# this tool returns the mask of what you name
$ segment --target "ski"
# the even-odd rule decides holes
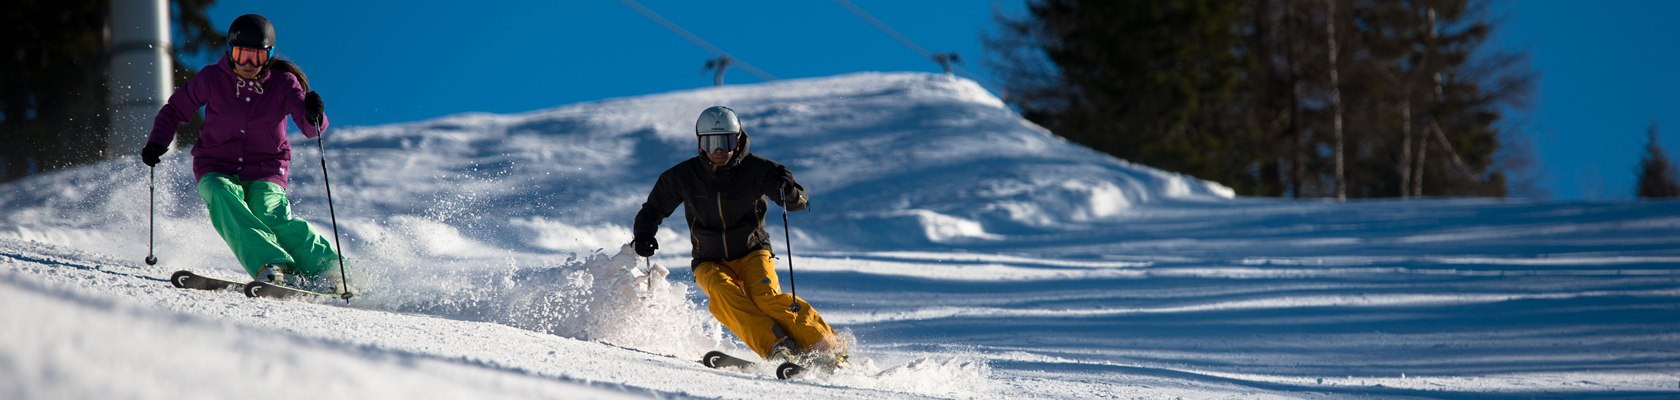
[[[804,372],[805,368],[791,362],[784,362],[776,367],[775,373],[778,379],[787,380]]]
[[[329,299],[348,299],[349,297],[331,293],[320,292],[309,290],[276,285],[271,283],[258,281],[254,281],[244,284],[243,291],[247,297],[255,298],[259,297],[266,298],[281,299],[308,298],[312,296]]]
[[[738,368],[742,368],[757,364],[752,361],[731,356],[720,351],[710,351],[703,356],[701,363],[706,366],[714,369],[727,367]]]
[[[728,367],[731,368],[745,368],[756,364],[756,362],[728,355],[720,351],[712,351],[705,354],[700,362],[706,366],[715,369]],[[798,375],[805,370],[804,368],[791,362],[784,362],[776,367],[775,374],[778,379],[786,380]]]
[[[244,282],[233,281],[215,278],[199,275],[189,271],[182,270],[174,273],[170,279],[170,283],[174,286],[178,288],[205,290],[239,290],[244,286]]]

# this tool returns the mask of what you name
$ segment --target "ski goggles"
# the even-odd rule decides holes
[[[715,150],[720,149],[726,152],[733,152],[738,144],[738,134],[712,134],[699,136],[700,146],[703,151],[709,153]]]
[[[235,65],[248,66],[264,66],[272,56],[273,48],[251,48],[235,46],[230,46],[230,57]]]

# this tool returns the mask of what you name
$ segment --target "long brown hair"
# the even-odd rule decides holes
[[[299,66],[290,60],[276,58],[271,63],[270,67],[276,72],[288,72],[294,75],[301,86],[302,90],[306,93],[310,91],[308,79]]]

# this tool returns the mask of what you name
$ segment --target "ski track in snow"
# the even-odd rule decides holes
[[[1229,188],[1127,163],[1072,145],[1017,117],[972,82],[927,74],[858,74],[598,101],[514,115],[464,114],[430,121],[330,131],[327,142],[351,281],[362,293],[349,304],[245,299],[241,294],[173,289],[165,278],[179,268],[233,279],[243,274],[210,226],[192,185],[188,158],[172,151],[158,173],[157,266],[147,266],[147,170],[127,158],[39,176],[0,187],[0,398],[646,398],[1675,398],[1680,392],[1680,209],[1675,202],[1591,203],[1463,199],[1327,202],[1232,198]],[[751,356],[711,318],[688,270],[686,232],[678,215],[660,231],[661,253],[649,262],[622,252],[631,220],[656,175],[692,150],[692,114],[719,103],[741,111],[757,153],[788,164],[813,195],[812,211],[790,214],[798,289],[853,343],[854,370],[779,383],[765,366],[749,371],[708,371],[694,360],[707,350]],[[295,213],[328,231],[318,164],[298,163],[290,188]],[[775,247],[786,250],[778,215],[769,215]],[[296,149],[295,160],[320,157],[308,146]]]

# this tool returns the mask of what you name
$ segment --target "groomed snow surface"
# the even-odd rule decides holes
[[[1680,398],[1680,202],[1578,203],[1460,199],[1334,202],[1237,199],[1224,186],[1124,162],[1065,141],[1015,115],[975,83],[934,74],[870,73],[606,100],[514,115],[465,114],[417,123],[335,129],[325,139],[335,205],[352,283],[362,293],[349,303],[248,299],[236,292],[173,289],[165,280],[176,269],[243,280],[192,187],[189,157],[176,150],[157,169],[156,266],[148,266],[148,170],[133,156],[0,185],[0,398],[247,399],[350,398],[1427,398]],[[851,341],[854,369],[778,382],[766,366],[750,370],[711,370],[697,364],[698,355],[715,348],[750,359],[753,355],[711,318],[689,272],[687,233],[679,212],[660,231],[661,252],[650,261],[623,252],[630,223],[658,173],[693,154],[692,122],[701,108],[730,105],[742,115],[756,153],[787,164],[812,194],[812,211],[790,214],[794,274],[790,276],[779,207],[769,212],[781,273]],[[293,212],[331,234],[316,145],[294,135]]]

